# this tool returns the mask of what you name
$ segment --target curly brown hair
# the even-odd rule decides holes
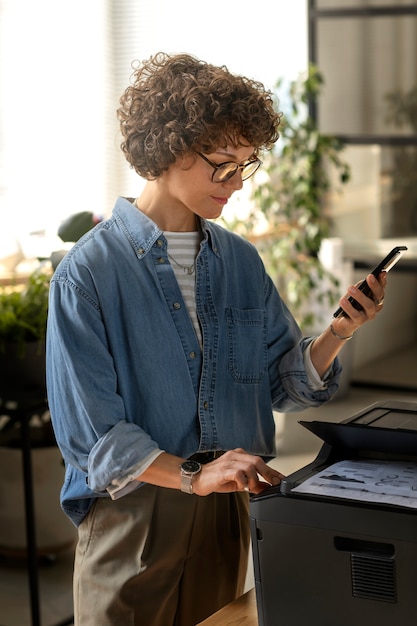
[[[278,128],[281,116],[274,107],[272,92],[266,90],[262,83],[244,77],[231,74],[225,66],[216,67],[187,54],[171,55],[160,52],[137,65],[132,77],[132,83],[125,91],[120,100],[120,107],[117,112],[123,138],[121,147],[128,161],[138,174],[148,180],[158,177],[179,157],[197,150],[209,154],[226,145],[238,146],[244,138],[248,146],[254,146],[256,155],[262,150],[269,150],[279,137]]]

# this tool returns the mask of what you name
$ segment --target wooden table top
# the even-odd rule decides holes
[[[235,626],[239,625],[246,626],[258,626],[258,624],[255,589],[252,589],[245,594],[200,623],[199,626]]]

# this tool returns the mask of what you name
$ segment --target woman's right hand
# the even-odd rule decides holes
[[[202,466],[202,470],[193,479],[193,493],[202,496],[208,495],[213,492],[222,493],[245,491],[255,494],[260,494],[266,487],[279,485],[284,475],[266,464],[261,457],[250,454],[240,448],[226,452],[216,460]]]

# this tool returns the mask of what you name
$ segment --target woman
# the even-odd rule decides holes
[[[280,116],[274,109],[270,93],[259,83],[230,74],[225,67],[215,67],[187,55],[168,56],[161,53],[138,66],[118,110],[123,138],[122,149],[129,163],[147,182],[138,199],[118,198],[112,216],[87,234],[65,257],[52,279],[48,325],[48,397],[57,440],[66,463],[66,478],[61,497],[63,509],[80,529],[74,571],[75,623],[81,625],[193,626],[241,593],[246,573],[249,541],[248,492],[259,493],[269,485],[278,485],[283,476],[265,463],[274,455],[274,423],[272,410],[296,411],[328,401],[337,390],[340,367],[336,357],[348,337],[375,315],[384,294],[385,276],[367,278],[373,300],[351,286],[349,291],[363,307],[358,312],[344,296],[339,302],[345,313],[317,338],[304,338],[267,274],[253,245],[213,223],[229,199],[260,166],[259,155],[277,141]]]

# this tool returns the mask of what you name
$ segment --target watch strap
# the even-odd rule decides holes
[[[181,491],[188,494],[193,494],[192,481],[194,475],[181,472]]]
[[[190,461],[188,460],[183,463],[180,466],[181,487],[181,491],[190,495],[193,494],[193,490],[192,481],[195,475],[201,471],[201,464],[195,461]]]

